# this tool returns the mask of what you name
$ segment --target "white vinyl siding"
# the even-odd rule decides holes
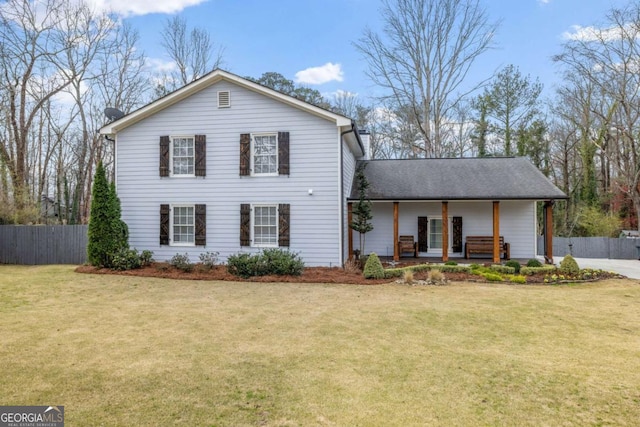
[[[185,136],[177,137],[171,137],[170,157],[171,171],[171,176],[195,176],[195,138],[192,136]]]
[[[340,132],[335,123],[226,81],[221,81],[118,133],[117,138],[117,186],[122,205],[122,217],[129,227],[131,246],[139,250],[148,249],[154,251],[154,259],[167,260],[176,254],[176,249],[158,244],[159,217],[157,210],[159,205],[169,200],[176,204],[207,204],[207,245],[187,248],[191,259],[197,259],[200,253],[217,250],[223,263],[229,255],[242,251],[259,252],[259,248],[241,247],[239,239],[240,219],[239,207],[243,202],[255,205],[277,203],[291,204],[290,250],[299,253],[308,266],[336,266],[340,263],[339,240],[340,162],[338,144]],[[241,133],[260,134],[278,130],[290,132],[290,175],[239,177],[239,141]],[[159,136],[207,134],[206,180],[163,179],[158,176]],[[227,90],[233,92],[233,108],[217,108],[217,92]],[[308,189],[313,189],[313,196],[309,195]]]

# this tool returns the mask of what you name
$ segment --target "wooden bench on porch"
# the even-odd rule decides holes
[[[401,256],[403,252],[409,252],[413,253],[414,258],[418,258],[418,243],[414,241],[414,237],[411,235],[401,235],[397,243],[398,249],[398,254]]]
[[[493,255],[493,236],[467,236],[465,243],[465,258],[468,259],[471,254],[484,254]],[[501,259],[503,254],[508,261],[510,258],[510,244],[504,242],[504,236],[499,236],[499,246],[500,257]]]

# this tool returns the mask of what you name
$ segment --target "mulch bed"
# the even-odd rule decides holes
[[[374,280],[364,278],[361,273],[351,273],[337,267],[306,267],[301,276],[262,276],[245,279],[235,276],[227,272],[226,266],[216,266],[209,270],[203,269],[200,265],[196,265],[193,272],[183,272],[166,263],[154,263],[150,265],[139,269],[123,271],[115,271],[108,269],[89,266],[79,266],[75,272],[98,274],[114,274],[132,276],[150,277],[187,280],[214,280],[256,282],[285,282],[308,283],[336,283],[369,285],[389,283],[393,280],[388,279]]]
[[[264,276],[242,279],[227,272],[226,266],[216,266],[209,270],[205,269],[200,265],[196,265],[192,272],[184,272],[166,263],[157,262],[139,269],[123,271],[116,271],[104,268],[98,268],[90,266],[80,266],[75,271],[80,273],[101,274],[113,274],[131,276],[150,277],[185,280],[213,280],[259,282],[284,282],[307,283],[332,283],[366,285],[384,284],[393,282],[397,279],[365,279],[361,272],[349,272],[337,267],[306,267],[301,276]],[[452,281],[487,282],[483,277],[466,273],[444,273],[447,280]],[[539,284],[544,283],[545,274],[527,276],[527,284]],[[613,273],[603,272],[598,275],[598,279],[619,278],[622,277]],[[426,280],[428,272],[418,272],[414,274],[414,280]]]

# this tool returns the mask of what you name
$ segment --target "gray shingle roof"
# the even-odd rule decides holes
[[[370,185],[368,195],[371,200],[491,200],[524,199],[534,200],[549,199],[563,199],[567,196],[525,158],[520,157],[512,158],[502,157],[498,158],[458,158],[402,160],[377,160],[358,162],[358,165],[366,163],[365,173]],[[354,180],[350,198],[358,199],[357,181]]]

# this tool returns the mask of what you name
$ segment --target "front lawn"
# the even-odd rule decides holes
[[[68,425],[199,425],[264,425],[271,426],[324,425],[635,425],[640,417],[640,289],[637,281],[615,280],[567,286],[523,286],[462,282],[440,287],[410,287],[405,285],[355,286],[320,284],[193,281],[74,273],[71,266],[16,267],[0,265],[1,405],[64,405]]]

